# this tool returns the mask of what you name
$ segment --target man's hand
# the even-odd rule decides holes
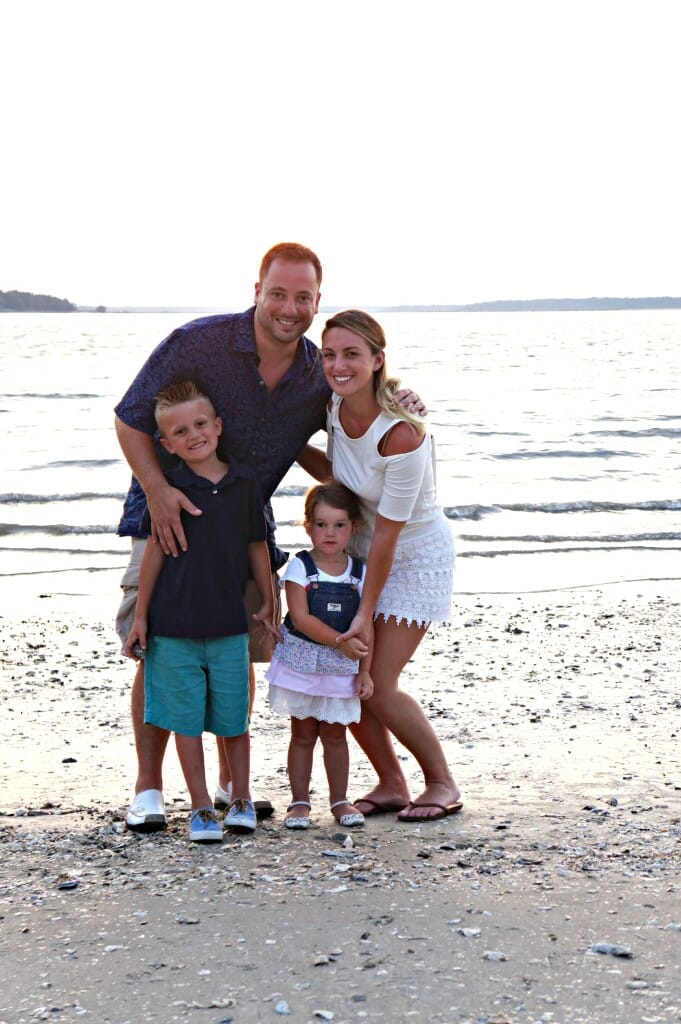
[[[407,388],[403,388],[395,393],[395,398],[399,406],[411,413],[424,417],[428,415],[428,410],[419,395]]]
[[[273,610],[271,606],[263,605],[258,612],[253,613],[252,618],[254,622],[258,623],[259,627],[264,630],[278,643],[283,642],[283,637],[280,630],[274,622],[273,617]]]
[[[152,534],[157,540],[164,554],[177,557],[179,549],[186,551],[188,547],[180,516],[181,510],[198,517],[203,513],[179,490],[166,483],[155,487],[146,494],[152,525]]]

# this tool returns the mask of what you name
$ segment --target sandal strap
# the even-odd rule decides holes
[[[345,804],[350,804],[348,805],[353,806],[350,801],[346,798],[335,802],[330,805],[330,810],[333,811],[337,807],[341,806]]]
[[[295,807],[300,806],[304,806],[311,810],[311,803],[307,801],[294,801],[287,807],[287,811]]]

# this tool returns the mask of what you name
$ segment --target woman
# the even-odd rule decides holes
[[[356,635],[368,643],[373,623],[374,647],[370,673],[374,683],[374,694],[363,703],[361,722],[350,728],[378,774],[378,784],[363,798],[353,803],[366,816],[397,811],[400,821],[420,822],[442,818],[461,810],[460,792],[449,769],[444,752],[420,705],[398,686],[401,672],[418,646],[431,621],[446,621],[450,616],[454,554],[450,527],[436,500],[431,441],[420,419],[399,407],[393,398],[400,382],[387,377],[384,351],[386,343],[382,327],[363,311],[345,310],[328,320],[322,334],[322,356],[325,375],[333,393],[328,413],[328,467],[335,478],[359,495],[366,523],[355,535],[356,552],[368,565],[359,609],[343,639]],[[390,733],[413,754],[422,769],[425,783],[422,793],[412,802]]]

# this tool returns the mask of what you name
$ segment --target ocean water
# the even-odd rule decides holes
[[[425,398],[436,440],[438,491],[455,533],[458,556],[456,589],[465,593],[522,592],[638,580],[681,579],[681,310],[662,311],[490,313],[388,313],[378,316],[387,331],[389,368]],[[0,504],[0,610],[61,596],[89,601],[108,596],[113,608],[129,542],[115,534],[129,475],[113,431],[113,407],[150,351],[186,315],[185,314],[0,314],[0,422],[2,429]],[[274,498],[280,545],[294,551],[306,541],[299,522],[307,476],[294,466]],[[315,339],[324,321],[321,316],[310,333]]]

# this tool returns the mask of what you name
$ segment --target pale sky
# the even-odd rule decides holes
[[[317,251],[324,265],[324,305],[462,303],[494,298],[681,295],[681,229],[679,129],[681,5],[675,0],[362,0],[6,0],[0,13],[2,108],[0,290],[47,292],[80,304],[201,306],[240,309],[250,304],[261,254],[276,241],[299,240]]]

